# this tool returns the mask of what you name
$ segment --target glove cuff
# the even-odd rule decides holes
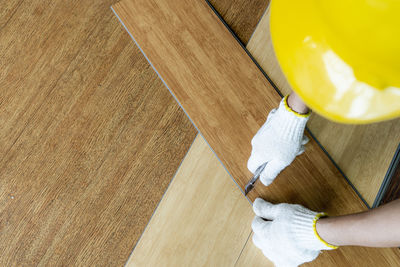
[[[309,112],[304,114],[300,113],[299,113],[295,111],[291,108],[289,107],[288,100],[289,95],[287,95],[281,100],[281,104],[283,104],[288,112],[293,113],[295,116],[304,118],[308,118],[310,116],[311,112],[310,110]]]
[[[300,142],[303,137],[305,127],[311,113],[303,114],[298,113],[294,111],[288,106],[287,101],[287,96],[285,96],[280,103],[277,113],[279,117],[280,123],[279,123],[281,128],[279,132],[281,137],[285,140],[297,142]]]
[[[295,212],[293,219],[296,223],[293,229],[296,238],[301,246],[307,248],[311,250],[328,250],[337,249],[338,247],[330,244],[323,240],[319,235],[316,229],[316,223],[319,218],[327,215],[324,212],[318,213],[310,211],[309,213],[299,212]]]

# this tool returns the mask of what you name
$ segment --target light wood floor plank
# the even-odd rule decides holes
[[[225,27],[218,19],[205,2],[184,0],[157,1],[153,0],[124,0],[114,6],[114,10],[182,106],[186,111],[232,176],[242,189],[251,176],[246,165],[251,149],[250,140],[264,122],[269,111],[278,105],[280,97]],[[306,152],[295,160],[291,166],[284,170],[272,185],[267,187],[257,184],[255,189],[248,196],[252,200],[259,196],[272,202],[286,202],[302,204],[314,210],[323,210],[332,215],[351,213],[366,210],[366,207],[315,141],[311,141]],[[340,263],[340,256],[353,255],[358,254],[358,258],[351,257],[360,264],[371,259],[368,251],[355,247],[324,254],[319,258],[322,262],[331,263],[330,258],[336,263]],[[388,249],[388,254],[400,264],[400,252],[396,249]],[[384,253],[377,252],[372,261],[384,262],[386,257]]]
[[[198,136],[182,163],[140,240],[126,265],[129,266],[233,266],[246,242],[251,231],[250,227],[253,216],[251,205],[242,195],[235,184],[202,137]]]
[[[312,132],[367,202],[371,206],[372,206],[397,148],[400,142],[400,119],[366,125],[345,125],[332,122],[314,113],[309,121],[308,126]],[[272,80],[284,94],[288,94],[292,90],[280,68],[277,60],[275,56],[269,32],[269,12],[267,12],[261,20],[247,46],[249,51]]]

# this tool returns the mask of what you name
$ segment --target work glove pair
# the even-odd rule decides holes
[[[253,209],[256,215],[252,225],[253,233],[253,243],[278,267],[293,267],[314,260],[319,254],[321,250],[337,248],[320,239],[316,230],[316,221],[325,214],[314,212],[300,205],[294,205],[285,203],[274,205],[259,198],[253,204]],[[248,163],[248,168],[253,174],[261,164],[267,163],[260,177],[261,182],[266,186],[270,184],[282,170],[292,163],[296,156],[304,152],[304,145],[308,142],[308,138],[303,133],[310,114],[298,114],[287,105],[287,96],[280,103],[279,107],[271,111],[266,122],[259,130],[252,140],[252,151]]]

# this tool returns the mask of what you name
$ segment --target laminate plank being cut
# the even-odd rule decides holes
[[[114,11],[140,47],[160,76],[202,134],[231,175],[242,189],[252,175],[245,166],[251,151],[251,139],[264,122],[269,111],[277,106],[281,98],[239,44],[206,3],[202,1],[176,0],[163,1],[149,0],[125,0],[113,6]],[[272,202],[288,202],[302,204],[313,210],[325,211],[332,215],[351,213],[368,209],[315,141],[311,140],[306,152],[295,160],[290,167],[284,170],[272,185],[265,187],[258,183],[249,196],[250,200],[261,197]],[[325,253],[318,259],[324,263],[336,262],[335,255],[359,255],[353,261],[364,262],[371,258],[365,249],[355,247],[331,253]],[[400,265],[400,252],[395,249],[388,249],[389,253]],[[385,262],[385,254],[378,252],[374,260]]]
[[[400,142],[400,119],[396,119],[388,121],[366,125],[348,125],[336,123],[328,120],[316,114],[312,114],[308,126],[313,134],[337,164],[370,206],[373,206],[379,190],[383,182],[393,157]],[[289,94],[292,90],[284,75],[281,70],[273,49],[269,31],[269,12],[266,12],[262,18],[250,40],[246,47],[267,74],[277,86],[284,95]]]

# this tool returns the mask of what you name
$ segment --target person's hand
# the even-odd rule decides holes
[[[253,204],[253,209],[256,215],[252,223],[253,234],[253,243],[260,249],[266,257],[274,263],[276,267],[290,267],[314,260],[319,254],[321,250],[328,250],[338,248],[327,243],[319,237],[315,227],[317,219],[326,214],[314,212],[300,205],[287,204],[285,203],[275,205],[265,201],[258,197]]]
[[[272,110],[269,114],[266,122],[259,130],[253,138],[251,142],[252,146],[252,152],[247,164],[249,170],[254,174],[258,167],[267,162],[266,166],[260,177],[261,182],[266,186],[273,182],[276,176],[286,167],[292,163],[296,156],[304,152],[304,145],[308,142],[308,138],[304,134],[304,130],[310,114],[300,114],[293,111],[287,104],[287,96],[281,102],[278,109]]]

